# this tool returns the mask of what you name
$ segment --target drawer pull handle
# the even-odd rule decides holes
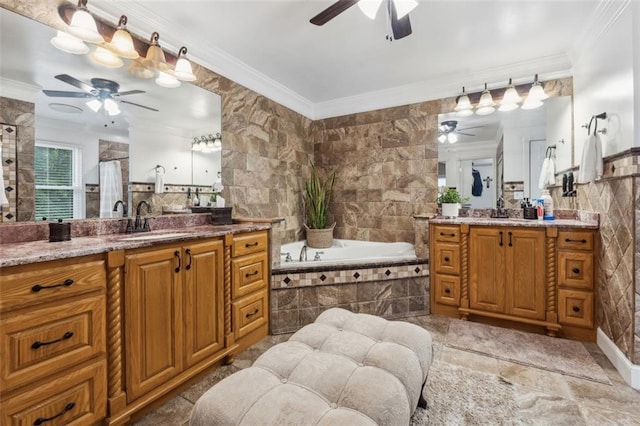
[[[512,232],[508,232],[509,240],[508,246],[511,247],[513,246],[512,241]]]
[[[580,307],[576,306],[573,306],[572,308],[573,312],[577,312],[576,313],[580,312]]]
[[[257,275],[259,272],[258,270],[254,270],[254,271],[246,273],[245,276],[246,278],[250,278],[249,277]]]
[[[588,242],[587,241],[586,239],[576,240],[567,238],[566,237],[565,242],[570,243],[580,243],[584,244]]]
[[[443,291],[447,294],[450,294],[451,292],[452,291],[448,288],[447,288]]]
[[[442,236],[455,237],[455,233],[446,233],[440,232],[440,236]]]
[[[444,257],[444,261],[447,262],[451,261],[450,260],[450,258],[448,257]]]
[[[51,417],[46,418],[40,417],[36,419],[33,423],[34,426],[38,426],[43,424],[44,423],[52,420],[63,415],[67,412],[71,410],[75,407],[75,403],[71,402],[72,403],[68,403],[60,413]]]
[[[60,338],[52,341],[46,342],[42,342],[38,341],[34,342],[31,346],[31,348],[35,350],[38,349],[43,346],[49,345],[69,339],[73,337],[74,333],[70,331],[68,331]]]
[[[259,243],[256,241],[252,243],[247,243],[245,244],[245,248],[257,247]]]
[[[66,279],[65,281],[59,284],[52,285],[46,286],[38,284],[34,285],[31,290],[33,291],[31,292],[38,292],[43,289],[47,289],[59,287],[67,287],[71,286],[74,282],[74,280],[72,279]]]
[[[503,231],[499,231],[499,246],[503,246]]]
[[[574,274],[578,274],[580,273],[580,269],[578,268],[573,268],[572,271]]]
[[[191,269],[192,259],[192,253],[190,249],[186,249],[186,254],[188,257],[189,262],[185,267],[186,270],[190,270]]]
[[[180,253],[177,249],[174,253],[174,257],[177,258],[178,262],[178,266],[175,268],[175,272],[177,273],[180,272],[181,268],[181,258]]]
[[[255,315],[259,312],[259,310],[257,307],[253,312],[249,313],[248,312],[245,316],[246,318],[250,318]]]

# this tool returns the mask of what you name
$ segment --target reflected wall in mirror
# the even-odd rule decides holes
[[[127,63],[121,68],[111,69],[93,63],[87,55],[73,55],[54,48],[50,42],[56,30],[0,7],[0,52],[2,57],[12,59],[0,61],[0,100],[2,107],[0,122],[17,126],[18,137],[15,157],[19,158],[17,171],[10,175],[3,161],[3,175],[16,192],[14,217],[19,221],[42,220],[35,215],[36,194],[41,194],[49,182],[36,181],[35,167],[45,167],[41,163],[35,164],[36,146],[58,146],[75,150],[71,162],[74,178],[71,185],[77,195],[74,199],[75,218],[94,217],[99,210],[107,211],[95,204],[101,193],[100,160],[119,159],[130,164],[122,168],[123,199],[128,202],[130,212],[137,198],[150,200],[155,205],[154,212],[159,213],[163,204],[187,204],[187,191],[199,188],[200,192],[209,192],[221,168],[221,152],[202,154],[191,151],[193,138],[205,134],[221,132],[221,100],[218,95],[189,83],[182,83],[180,87],[171,89],[158,86],[153,79],[138,78],[126,72]],[[90,85],[101,84],[98,78],[118,83],[118,92],[143,91],[116,97],[122,114],[110,116],[102,109],[94,113],[84,97],[47,97],[42,90],[70,92],[83,92],[68,81],[79,81]],[[156,165],[162,165],[165,171],[162,181],[164,188],[156,190]],[[112,156],[115,145],[122,154],[128,148],[128,155]],[[55,75],[69,75],[72,79],[59,78]]]
[[[507,112],[495,112],[489,115],[480,116],[458,117],[455,113],[439,114],[440,132],[438,161],[445,164],[445,181],[439,180],[439,185],[457,188],[463,197],[470,198],[466,206],[474,208],[494,208],[499,197],[504,197],[505,207],[518,208],[523,198],[539,198],[541,193],[539,186],[540,172],[546,151],[552,152],[556,173],[570,169],[573,165],[572,152],[572,96],[555,96],[545,100],[543,106],[532,110],[519,109]],[[546,150],[551,146],[556,146],[553,150]],[[447,133],[455,134],[452,139]]]

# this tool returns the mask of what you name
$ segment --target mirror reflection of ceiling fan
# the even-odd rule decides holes
[[[412,33],[411,26],[408,13],[415,8],[419,3],[415,0],[339,0],[315,16],[310,21],[311,23],[319,26],[323,25],[357,3],[362,12],[368,17],[374,20],[381,5],[384,5],[385,12],[387,15],[389,25],[392,35],[387,35],[386,39],[390,41],[402,39]]]
[[[474,126],[463,128],[457,129],[458,121],[454,120],[448,120],[440,123],[438,130],[438,140],[441,144],[447,142],[452,144],[458,142],[458,135],[475,136],[474,134],[463,132],[470,129],[479,128],[485,126]]]
[[[108,116],[114,116],[121,113],[118,103],[128,104],[143,108],[157,112],[157,109],[143,105],[119,99],[122,96],[145,93],[145,91],[139,90],[134,90],[119,92],[119,84],[115,81],[99,78],[92,78],[90,85],[79,80],[67,74],[55,75],[55,78],[82,90],[82,92],[63,91],[53,90],[43,90],[44,94],[50,97],[83,98],[93,98],[85,104],[95,112],[99,112],[102,108]]]

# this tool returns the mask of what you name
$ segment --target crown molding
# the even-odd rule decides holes
[[[41,88],[37,85],[33,85],[5,78],[0,76],[0,96],[32,103],[36,103],[36,98]]]

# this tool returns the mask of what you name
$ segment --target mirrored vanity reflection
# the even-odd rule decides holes
[[[546,99],[540,108],[528,110],[519,109],[506,112],[495,111],[491,114],[482,116],[474,114],[468,117],[458,117],[456,113],[440,114],[437,119],[441,127],[438,154],[439,167],[438,186],[456,187],[463,197],[468,197],[467,206],[474,208],[495,208],[498,198],[503,197],[506,207],[518,208],[523,198],[536,199],[540,197],[539,181],[542,164],[546,154],[553,157],[556,173],[567,171],[574,165],[572,135],[572,96],[558,96]],[[448,133],[455,135],[449,138]]]
[[[196,152],[192,150],[194,138],[220,133],[224,145],[224,134],[221,128],[221,100],[219,95],[187,82],[176,88],[159,87],[153,79],[139,78],[127,72],[128,61],[120,68],[109,68],[93,63],[87,55],[76,55],[58,50],[49,42],[56,34],[55,30],[0,7],[0,51],[2,57],[12,59],[0,61],[0,123],[14,126],[16,134],[14,148],[3,147],[3,177],[14,193],[14,204],[3,209],[2,222],[42,220],[43,212],[64,218],[119,217],[123,209],[113,212],[113,198],[122,199],[130,212],[140,200],[150,201],[155,215],[163,212],[162,206],[187,207],[187,194],[199,193],[203,206],[211,199],[212,188],[221,171],[221,150]],[[96,98],[70,94],[84,92],[69,81],[86,83],[97,91],[107,89],[118,104],[120,114],[110,115],[104,107],[95,112],[90,102]],[[104,201],[107,192],[112,195],[108,203]],[[55,174],[61,170],[65,171],[61,178]],[[48,97],[42,90],[50,91]],[[142,91],[129,94],[123,92]]]

